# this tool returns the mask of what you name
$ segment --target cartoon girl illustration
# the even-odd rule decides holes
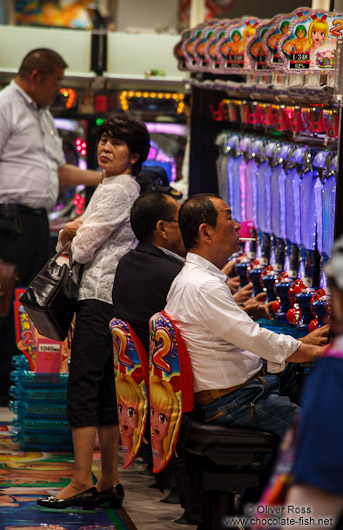
[[[244,65],[245,67],[249,67],[248,51],[248,46],[256,31],[256,28],[257,24],[250,24],[248,23],[243,33],[243,41],[244,61]]]
[[[328,23],[326,19],[326,15],[323,15],[320,19],[316,14],[311,18],[313,19],[309,27],[308,32],[308,44],[304,51],[309,51],[310,55],[310,66],[313,67],[316,65],[316,60],[315,56],[318,50],[325,44],[328,34],[329,28]]]
[[[224,55],[239,55],[243,53],[243,44],[242,37],[240,31],[236,30],[234,30],[231,36],[231,40],[227,43],[223,45],[221,50]]]
[[[325,43],[327,38],[329,29],[327,21],[325,15],[320,18],[315,15],[310,25],[308,33],[308,44],[306,49],[312,49],[316,50]]]
[[[247,24],[245,29],[243,33],[243,46],[244,50],[246,49],[250,41],[254,35],[256,31],[256,25],[251,24]]]
[[[299,53],[303,52],[308,44],[307,32],[304,25],[298,25],[295,30],[295,35],[296,37],[286,42],[283,46],[283,51],[288,54],[295,53]]]
[[[129,456],[136,455],[141,443],[142,435],[142,428],[144,417],[144,411],[145,399],[139,386],[135,381],[132,376],[119,372],[116,378],[116,387],[117,403],[119,418],[119,422],[122,446],[123,454]]]
[[[180,405],[175,393],[170,383],[160,379],[157,375],[150,376],[150,399],[151,443],[155,470],[161,470],[168,461],[173,447],[173,441],[177,432],[180,417],[179,412]]]
[[[280,30],[278,33],[274,33],[269,37],[267,41],[268,45],[272,50],[276,51],[279,40],[287,33],[289,26],[289,20],[284,20],[281,25]]]

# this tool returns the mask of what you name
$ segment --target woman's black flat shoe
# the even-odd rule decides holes
[[[80,506],[87,510],[94,510],[96,505],[97,491],[95,487],[92,487],[80,493],[66,499],[56,499],[53,495],[46,498],[41,498],[36,501],[38,505],[46,508],[59,509],[64,509],[73,506]]]
[[[121,508],[123,503],[124,495],[124,490],[122,484],[117,484],[119,485],[114,486],[103,491],[98,493],[96,501],[96,506],[101,506],[107,502],[108,502],[109,507],[116,508]]]

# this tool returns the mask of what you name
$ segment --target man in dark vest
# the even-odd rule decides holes
[[[154,190],[142,194],[134,203],[131,213],[131,222],[132,228],[139,242],[137,247],[121,258],[117,268],[113,289],[113,313],[115,317],[128,321],[138,335],[148,354],[149,346],[149,319],[155,313],[162,310],[166,303],[166,296],[172,282],[183,266],[185,250],[178,222],[179,204],[175,199],[165,192]]]

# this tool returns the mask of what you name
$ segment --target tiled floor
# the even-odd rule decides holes
[[[150,476],[142,474],[145,470],[145,465],[134,463],[128,468],[121,471],[120,476],[125,489],[125,507],[138,530],[161,530],[196,529],[196,526],[175,524],[174,520],[179,518],[184,513],[180,505],[173,505],[159,502],[166,496],[167,491],[164,495],[156,489],[149,488],[149,485],[154,483],[154,479]]]
[[[124,470],[120,468],[120,478],[125,490],[125,496],[124,505],[127,512],[136,526],[137,530],[180,530],[184,529],[195,530],[197,526],[176,524],[174,520],[179,518],[184,513],[180,505],[173,505],[160,502],[167,495],[167,491],[163,494],[156,489],[148,487],[154,483],[154,478],[147,474],[145,464],[134,463]],[[13,418],[13,414],[6,408],[0,408],[0,422],[11,422]]]

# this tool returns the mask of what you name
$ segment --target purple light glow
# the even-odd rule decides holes
[[[247,220],[246,217],[246,213],[245,209],[246,203],[246,178],[245,173],[246,167],[246,163],[244,159],[242,159],[242,161],[239,167],[240,182],[241,198],[241,204],[240,202],[241,210],[241,219],[243,220]]]
[[[157,153],[158,152],[157,149],[152,146],[151,146],[149,151],[147,159],[149,160],[153,160],[156,159]]]
[[[151,144],[149,152],[147,159],[150,160],[155,160],[164,163],[169,163],[170,165],[171,170],[170,175],[170,181],[173,182],[175,181],[176,177],[177,170],[176,163],[174,158],[169,156],[152,140],[151,139]]]
[[[149,133],[154,133],[171,134],[181,136],[186,136],[187,134],[187,128],[185,125],[173,123],[163,123],[147,122],[149,123],[145,123]]]

